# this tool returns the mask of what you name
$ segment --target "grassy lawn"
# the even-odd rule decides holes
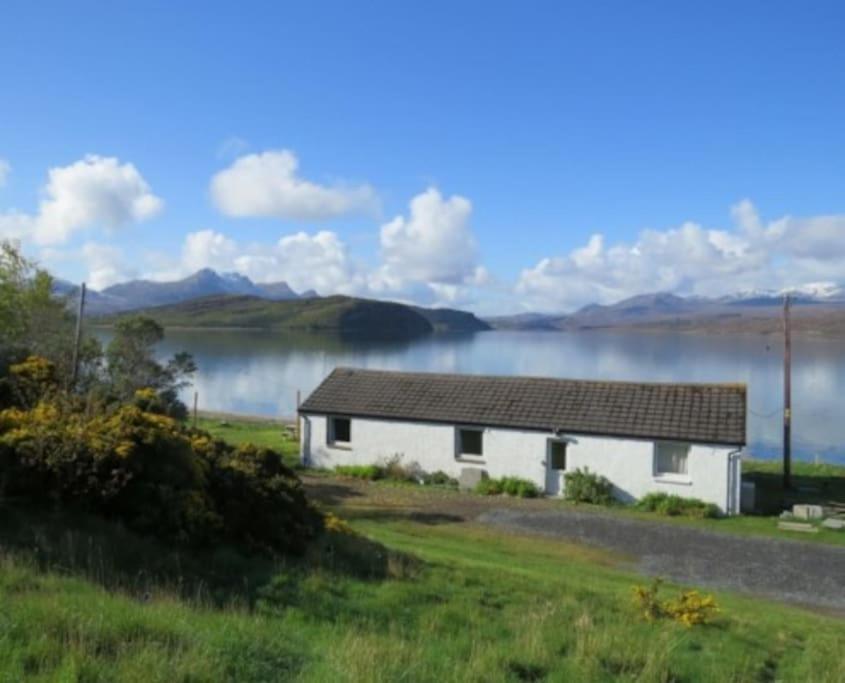
[[[632,601],[632,588],[647,581],[619,567],[619,559],[605,552],[555,540],[508,534],[438,514],[458,502],[469,506],[487,503],[481,497],[379,483],[374,497],[339,496],[323,503],[350,521],[361,537],[345,537],[371,559],[384,560],[385,573],[362,575],[334,563],[334,548],[324,547],[305,563],[284,563],[244,556],[225,547],[204,553],[176,551],[99,520],[0,505],[0,680],[71,681],[616,681],[845,681],[845,621],[800,609],[723,593],[714,594],[721,610],[714,624],[689,628],[672,621],[647,622]],[[209,420],[203,426],[236,443],[251,440],[279,448],[280,425]],[[398,514],[408,496],[428,496],[429,515]],[[730,520],[693,522],[741,532],[760,532]],[[560,505],[552,501],[515,501],[527,505]],[[281,443],[289,457],[296,449],[289,439]],[[666,597],[677,594],[679,586],[665,586]],[[613,514],[641,514],[619,508]],[[396,561],[407,554],[416,561]]]
[[[410,553],[421,561],[413,570],[362,579],[343,571],[286,566],[220,549],[212,554],[180,553],[97,521],[3,509],[0,563],[0,680],[71,681],[593,681],[840,681],[845,679],[845,622],[798,609],[716,593],[721,610],[714,625],[688,628],[671,621],[646,622],[632,601],[632,587],[646,581],[618,568],[614,556],[575,545],[490,531],[476,525],[395,519],[341,503],[335,510],[348,516],[355,529],[394,551]]]
[[[288,425],[273,421],[256,419],[250,420],[221,418],[204,416],[200,416],[197,423],[198,427],[209,432],[214,436],[236,445],[244,443],[251,443],[273,449],[281,453],[286,463],[291,466],[299,466],[299,446],[295,439],[288,436]]]

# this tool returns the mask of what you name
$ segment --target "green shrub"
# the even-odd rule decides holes
[[[540,492],[537,486],[528,480],[515,477],[503,477],[501,483],[503,492],[508,495],[523,498],[534,498],[539,496]]]
[[[347,465],[345,466],[335,466],[335,472],[342,476],[373,481],[383,479],[385,475],[383,468],[376,465]]]
[[[402,455],[396,454],[382,463],[381,467],[384,473],[384,478],[392,481],[405,482],[414,482],[419,483],[423,478],[424,474],[418,464],[414,462],[406,464],[402,462]]]
[[[572,472],[568,472],[564,475],[565,481],[565,487],[564,496],[566,500],[578,503],[587,503],[605,505],[610,504],[613,500],[611,482],[605,477],[589,471],[586,467],[583,470],[579,468]]]
[[[715,518],[720,516],[720,509],[714,504],[705,502],[699,499],[682,497],[661,492],[647,494],[640,499],[635,506],[639,509],[667,516],[686,516],[698,518]]]
[[[199,430],[189,429],[170,417],[146,412],[136,405],[89,405],[75,396],[58,393],[29,409],[11,408],[0,412],[0,494],[71,508],[78,508],[120,521],[133,530],[183,544],[208,545],[227,540],[254,550],[273,552],[302,552],[306,542],[320,530],[323,518],[308,502],[300,481],[275,452],[248,446],[235,448]]]
[[[503,489],[500,480],[489,478],[485,479],[481,479],[477,484],[475,488],[475,493],[482,495],[499,495],[503,493]]]
[[[483,479],[476,485],[475,492],[482,495],[496,495],[505,494],[511,496],[523,498],[533,498],[539,496],[540,490],[531,481],[515,477],[506,477],[499,479]]]
[[[422,478],[423,483],[427,485],[440,486],[451,488],[458,488],[459,484],[458,480],[449,476],[448,474],[439,470],[432,473],[424,474]]]

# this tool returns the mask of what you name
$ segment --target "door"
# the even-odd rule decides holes
[[[566,442],[561,440],[549,439],[547,442],[547,450],[546,461],[547,465],[546,480],[546,494],[552,496],[558,496],[562,494],[563,490],[563,476],[566,469]]]

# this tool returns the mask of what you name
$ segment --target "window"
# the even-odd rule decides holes
[[[660,442],[656,444],[656,457],[655,470],[657,475],[688,475],[688,456],[690,448],[688,444],[672,442]]]
[[[566,470],[566,441],[553,441],[555,440],[549,442],[549,467],[553,470]]]
[[[350,418],[336,417],[329,418],[328,433],[327,435],[329,444],[348,445],[351,441],[351,422]]]
[[[468,429],[463,428],[458,429],[457,448],[457,456],[483,456],[483,430],[477,429]]]

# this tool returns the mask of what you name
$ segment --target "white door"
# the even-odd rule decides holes
[[[547,442],[547,448],[546,461],[547,465],[546,478],[546,494],[552,496],[558,496],[562,494],[563,490],[563,478],[566,467],[566,442],[550,438]]]

